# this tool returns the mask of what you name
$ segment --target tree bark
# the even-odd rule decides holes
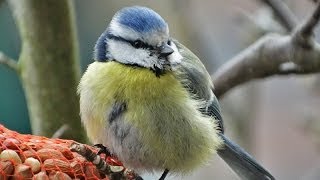
[[[79,102],[76,90],[80,75],[80,71],[76,33],[73,1],[65,0],[29,0],[25,1],[17,0],[7,0],[12,11],[19,30],[22,46],[18,63],[20,76],[23,87],[25,91],[33,133],[39,135],[51,136],[61,126],[67,124],[70,128],[62,137],[84,142],[85,138],[85,134],[82,129],[79,116]]]

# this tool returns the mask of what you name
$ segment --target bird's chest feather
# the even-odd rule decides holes
[[[160,113],[172,111],[176,111],[179,106],[182,106],[186,103],[189,96],[188,92],[183,87],[176,77],[171,71],[158,77],[149,69],[124,65],[116,62],[109,62],[107,63],[100,63],[92,64],[95,76],[93,79],[89,80],[91,85],[91,91],[93,91],[95,102],[100,102],[100,107],[111,107],[116,102],[121,102],[126,103],[128,112],[134,112],[132,121],[135,121],[134,117],[139,114],[142,115],[148,115],[147,110],[151,111],[153,113]],[[91,67],[90,67],[87,73],[91,72]]]
[[[99,121],[99,124],[105,124],[108,116],[115,103],[125,103],[126,105],[125,120],[133,125],[151,131],[159,129],[167,124],[174,125],[174,120],[180,120],[183,118],[181,112],[188,102],[189,94],[183,87],[172,72],[167,73],[158,77],[148,69],[144,68],[127,66],[116,62],[111,62],[103,63],[95,62],[90,65],[82,78],[79,86],[81,107],[86,107],[81,109],[82,116],[88,116],[81,119],[94,119],[94,121]],[[98,131],[97,129],[102,127],[90,127],[93,134]]]
[[[102,63],[95,62],[89,66],[87,71],[84,75],[79,86],[82,120],[86,127],[89,138],[96,143],[100,143],[104,142],[125,161],[130,161],[134,158],[128,155],[132,154],[139,159],[143,159],[143,164],[154,163],[152,157],[158,157],[157,166],[177,168],[176,162],[186,161],[185,165],[191,167],[200,157],[204,157],[212,153],[220,143],[215,132],[215,125],[209,117],[202,116],[198,109],[201,104],[199,101],[192,99],[188,92],[176,78],[174,74],[169,72],[157,78],[151,70],[140,68],[135,68],[114,62]],[[108,121],[110,114],[115,103],[125,103],[125,110],[120,117],[112,122]],[[193,154],[197,152],[200,154]]]

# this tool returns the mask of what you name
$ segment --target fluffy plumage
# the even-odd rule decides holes
[[[145,170],[149,171],[169,169],[170,172],[183,173],[188,172],[205,163],[217,152],[240,176],[249,179],[272,179],[273,177],[265,170],[250,156],[246,152],[224,136],[222,118],[218,101],[212,91],[213,87],[210,76],[201,62],[193,53],[177,41],[170,38],[167,24],[157,13],[148,8],[135,6],[123,9],[117,12],[105,32],[101,35],[96,43],[94,57],[96,61],[90,65],[81,79],[79,86],[81,118],[90,140],[94,143],[103,144],[127,166],[137,170]]]
[[[162,170],[166,168],[177,172],[188,171],[206,162],[215,151],[220,146],[222,141],[217,134],[216,125],[210,117],[202,115],[196,108],[203,106],[203,102],[190,98],[190,94],[183,86],[174,73],[170,72],[158,78],[152,72],[147,69],[141,68],[133,68],[116,62],[102,63],[97,62],[90,65],[83,77],[79,89],[81,93],[81,106],[82,118],[88,133],[90,139],[95,143],[103,143],[128,166],[137,169]],[[127,104],[127,111],[111,123],[108,121],[109,113],[113,108],[114,104],[119,101]]]

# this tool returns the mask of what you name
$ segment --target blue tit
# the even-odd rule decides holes
[[[229,166],[241,177],[245,179],[275,179],[247,153],[223,134],[223,124],[218,101],[212,90],[213,86],[210,76],[201,61],[187,48],[169,36],[168,23],[158,14],[149,8],[135,6],[121,9],[115,14],[107,28],[98,39],[94,48],[94,62],[89,65],[80,82],[79,86],[81,119],[90,140],[96,144],[102,144],[126,166],[137,171],[164,171],[160,179],[164,179],[168,172],[179,174],[185,174],[204,164],[206,164],[213,154],[217,154],[224,159]]]

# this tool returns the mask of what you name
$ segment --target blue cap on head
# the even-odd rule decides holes
[[[169,36],[169,30],[168,25],[161,16],[151,9],[144,7],[136,6],[131,7],[127,7],[120,10],[115,14],[108,27],[101,35],[97,41],[94,48],[94,59],[98,61],[107,61],[113,58],[113,57],[108,50],[108,42],[112,36],[114,41],[115,39],[125,41],[143,40],[146,44],[155,46],[156,45],[167,40]]]
[[[164,31],[166,30],[168,25],[167,24],[161,16],[151,9],[144,7],[136,6],[132,6],[134,7],[129,7],[121,9],[116,15],[117,22],[122,25],[126,26],[138,32],[144,32],[142,33],[153,31]]]

